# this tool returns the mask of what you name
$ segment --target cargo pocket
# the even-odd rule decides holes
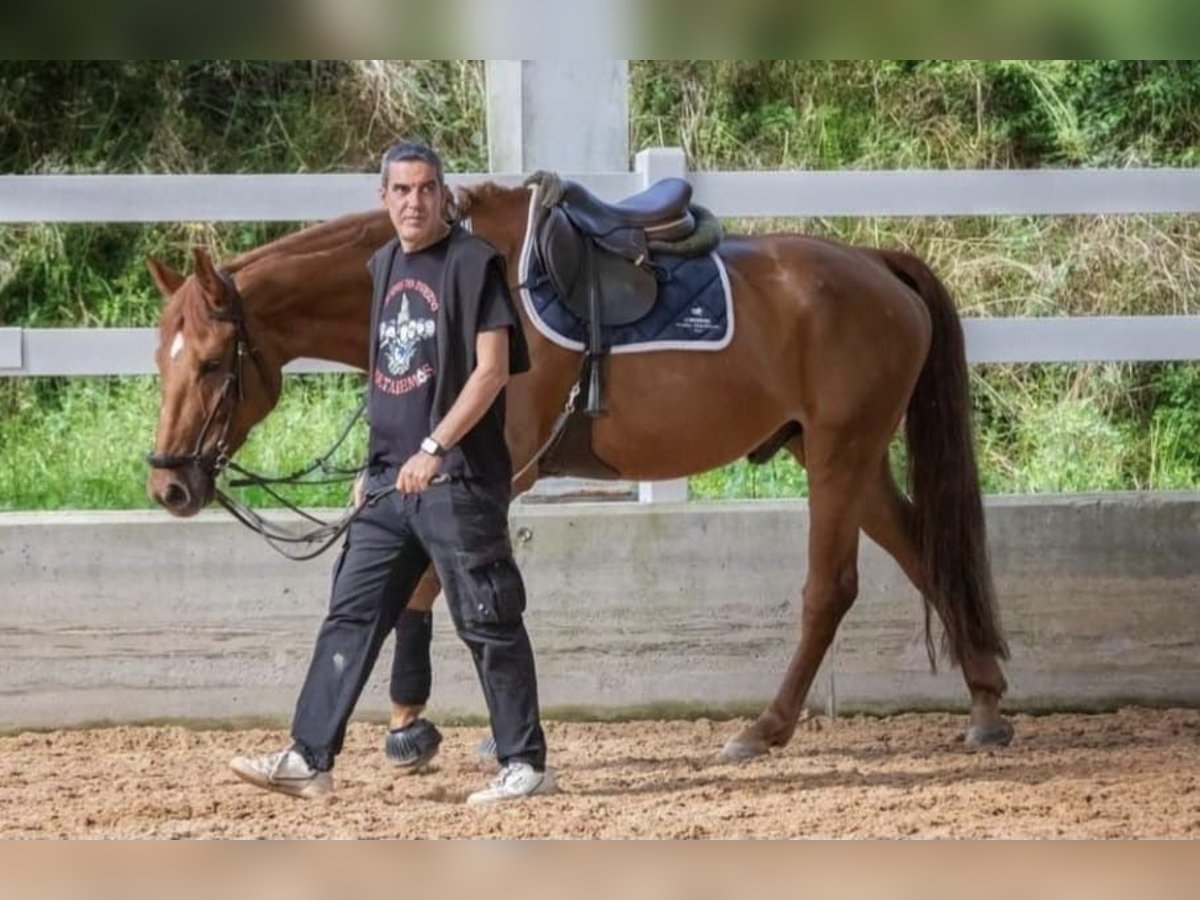
[[[526,596],[523,581],[512,557],[511,543],[505,538],[478,549],[458,551],[457,560],[461,575],[463,620],[470,623],[493,625],[510,625],[519,622],[526,605]]]

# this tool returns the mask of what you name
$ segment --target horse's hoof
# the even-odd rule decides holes
[[[721,755],[722,759],[729,762],[743,763],[766,755],[770,751],[767,743],[760,737],[751,733],[747,730],[727,741],[722,750]]]
[[[1005,719],[998,722],[985,725],[971,725],[965,732],[965,746],[976,749],[1008,746],[1012,740],[1014,735],[1013,725]]]

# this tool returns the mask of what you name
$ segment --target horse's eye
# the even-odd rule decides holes
[[[200,373],[203,375],[211,374],[217,371],[222,365],[222,360],[219,358],[213,358],[202,361],[200,368]]]

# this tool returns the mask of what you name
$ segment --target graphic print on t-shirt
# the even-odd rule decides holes
[[[394,396],[407,393],[430,382],[435,373],[432,365],[435,355],[437,296],[425,282],[410,278],[401,278],[389,290],[378,328],[377,341],[377,363],[374,375],[376,388]]]

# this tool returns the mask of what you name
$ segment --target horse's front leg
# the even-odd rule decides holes
[[[727,742],[722,753],[727,760],[742,761],[758,757],[787,744],[793,736],[802,707],[815,676],[843,618],[858,594],[857,556],[864,478],[874,460],[881,457],[886,445],[852,431],[831,433],[815,428],[805,437],[810,485],[809,572],[803,591],[800,640],[775,698],[757,720]]]

